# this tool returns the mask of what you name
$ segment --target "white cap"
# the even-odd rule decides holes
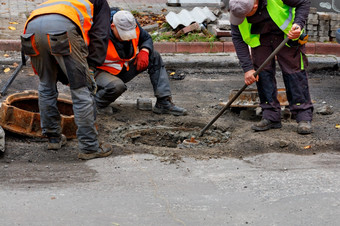
[[[121,39],[125,41],[130,40],[137,38],[136,29],[136,25],[137,27],[136,21],[133,15],[129,11],[121,10],[123,11],[118,11],[118,12],[114,14],[112,19],[115,26]]]

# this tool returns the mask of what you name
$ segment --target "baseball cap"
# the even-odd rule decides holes
[[[247,14],[253,9],[254,5],[254,0],[231,0],[229,1],[230,19],[230,23],[234,25],[238,25],[242,23],[244,20]]]
[[[121,10],[123,11],[118,11],[118,12],[114,14],[112,20],[115,25],[116,28],[121,39],[125,41],[137,38],[136,29],[136,25],[137,27],[136,21],[133,15],[129,11]]]

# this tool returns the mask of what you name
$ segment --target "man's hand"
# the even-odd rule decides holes
[[[142,71],[146,70],[149,64],[149,50],[144,48],[143,49],[142,48],[136,57],[135,63],[134,63],[136,66],[137,71]]]
[[[259,77],[258,74],[255,78],[254,76],[255,70],[253,69],[249,71],[247,71],[244,75],[245,79],[245,83],[246,85],[250,85],[256,81],[258,81]]]
[[[301,33],[301,27],[297,24],[293,24],[291,29],[288,34],[288,38],[291,39],[296,39],[300,37]]]

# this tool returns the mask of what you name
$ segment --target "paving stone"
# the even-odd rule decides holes
[[[217,23],[217,28],[223,30],[230,30],[231,28],[230,21],[228,20],[218,20]]]
[[[231,31],[229,30],[223,30],[216,28],[216,36],[219,37],[231,37]]]

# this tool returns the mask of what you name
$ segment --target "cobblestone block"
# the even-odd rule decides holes
[[[228,20],[218,20],[217,23],[217,28],[221,29],[222,30],[230,30],[231,28],[230,21]]]
[[[310,7],[310,9],[309,13],[312,14],[316,14],[317,12],[317,8],[313,7]]]
[[[194,23],[190,25],[185,27],[179,31],[177,32],[175,36],[178,37],[179,37],[190,32],[195,31],[200,31],[201,29],[199,24],[198,23]]]
[[[216,36],[219,37],[231,37],[231,32],[230,30],[226,30],[218,29],[217,27],[216,32]]]
[[[328,13],[321,12],[317,12],[317,14],[319,18],[319,20],[330,20],[331,18],[330,14]]]

